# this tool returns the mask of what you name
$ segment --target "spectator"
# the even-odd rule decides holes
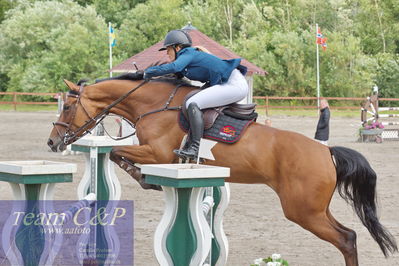
[[[326,99],[322,99],[320,102],[320,113],[316,131],[315,135],[315,139],[321,143],[325,145],[328,145],[329,135],[329,126],[330,114],[329,105]]]

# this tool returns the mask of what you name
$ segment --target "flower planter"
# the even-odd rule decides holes
[[[360,141],[363,142],[375,142],[380,143],[382,142],[382,138],[381,135],[384,130],[382,129],[376,128],[378,129],[361,129],[360,132]]]

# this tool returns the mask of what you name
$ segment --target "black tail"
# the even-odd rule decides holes
[[[330,148],[331,153],[334,157],[336,162],[337,180],[337,189],[342,198],[350,204],[352,205],[356,213],[365,227],[367,228],[371,235],[380,247],[385,257],[389,256],[388,252],[392,253],[398,250],[396,242],[394,238],[380,223],[376,212],[376,174],[364,156],[354,150],[348,148],[335,146]]]

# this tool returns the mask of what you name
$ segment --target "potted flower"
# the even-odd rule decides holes
[[[381,135],[384,129],[384,127],[382,123],[377,121],[371,122],[373,121],[369,121],[359,129],[359,134],[361,141],[371,141],[382,142],[382,140]]]
[[[272,256],[267,258],[261,258],[255,259],[253,264],[249,265],[252,266],[289,266],[288,262],[286,260],[282,259],[280,254],[272,254]]]

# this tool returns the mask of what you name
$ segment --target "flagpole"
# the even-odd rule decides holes
[[[110,21],[108,26],[109,44],[109,61],[110,77],[112,77],[112,70],[111,72],[112,66],[112,46],[110,34],[111,34],[111,24]]]
[[[320,103],[320,81],[319,64],[319,45],[316,40],[316,44],[317,66],[317,105],[319,111]],[[316,24],[316,39],[317,41],[318,25],[318,24]]]

